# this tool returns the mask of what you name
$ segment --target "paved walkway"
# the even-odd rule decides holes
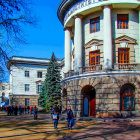
[[[59,140],[140,140],[140,121],[121,121],[117,120],[117,122],[107,121],[107,122],[87,121],[80,121],[76,122],[76,127],[72,130],[68,130],[66,126],[66,121],[60,121],[57,130],[54,129],[52,120],[50,120],[49,115],[45,114],[39,114],[39,120],[33,120],[33,116],[31,115],[26,115],[14,117],[15,116],[7,116],[4,114],[0,114],[0,139],[7,140]]]

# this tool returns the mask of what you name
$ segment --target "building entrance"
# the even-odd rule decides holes
[[[88,85],[89,86],[85,86],[82,90],[83,98],[83,116],[95,116],[96,101],[96,94],[95,90],[92,86]]]

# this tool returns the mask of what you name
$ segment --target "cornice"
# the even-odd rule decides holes
[[[64,84],[64,83],[69,81],[76,80],[84,79],[96,77],[108,77],[123,76],[132,76],[130,75],[140,76],[140,71],[108,71],[106,72],[102,72],[88,73],[81,74],[72,76],[62,79],[61,83]]]

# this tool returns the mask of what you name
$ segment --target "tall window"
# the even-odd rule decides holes
[[[29,71],[25,71],[25,77],[29,77]]]
[[[28,98],[25,98],[25,106],[29,106],[30,105],[29,100]]]
[[[100,31],[100,17],[97,17],[90,20],[90,31],[91,33]]]
[[[121,92],[121,96],[120,103],[121,110],[135,110],[135,92],[134,88],[130,85],[126,85],[122,88]]]
[[[25,91],[29,91],[29,84],[25,84]]]
[[[42,92],[42,85],[38,85],[38,93]]]
[[[130,57],[129,52],[130,52],[129,48],[119,48],[118,51],[118,63],[129,63],[129,55]]]
[[[89,60],[90,58],[90,65],[95,65],[100,64],[100,51],[99,50],[91,52],[90,53],[89,58],[90,56]]]
[[[38,71],[37,73],[37,77],[40,78],[42,78],[42,72]]]
[[[128,29],[128,14],[118,14],[117,17],[117,29]]]

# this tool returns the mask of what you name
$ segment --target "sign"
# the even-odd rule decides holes
[[[83,0],[77,3],[71,8],[70,8],[66,14],[64,20],[64,24],[70,15],[71,16],[75,11],[76,11],[82,8],[92,4],[104,1],[105,0]]]

